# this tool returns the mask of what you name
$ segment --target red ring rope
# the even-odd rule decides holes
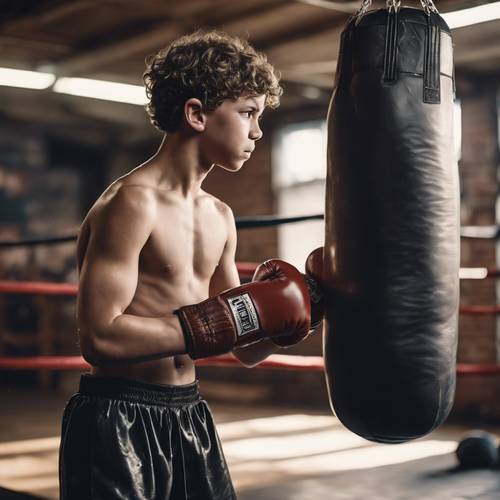
[[[65,283],[35,282],[7,281],[0,281],[0,293],[33,294],[72,296],[77,294],[78,288],[77,284]],[[476,315],[496,315],[500,314],[500,306],[466,305],[461,305],[459,310],[461,314]],[[250,273],[251,267],[255,264],[249,263],[243,263],[241,275],[242,277],[248,270],[249,276],[253,275],[253,272]]]
[[[76,284],[64,283],[38,282],[22,281],[0,281],[0,293],[32,294],[56,295],[73,296],[77,295],[78,287]]]
[[[460,305],[460,313],[470,315],[496,315],[500,314],[500,306],[496,306],[470,305],[472,306],[466,305]]]
[[[0,357],[0,370],[59,370],[63,371],[72,370],[88,370],[91,366],[80,356],[36,356],[34,357]],[[324,372],[324,359],[320,356],[306,356],[273,354],[255,367],[262,369],[272,369],[290,371]],[[500,365],[490,364],[457,364],[457,375],[500,375]],[[226,355],[208,358],[196,361],[196,366],[224,366],[243,367],[239,361],[231,355]]]

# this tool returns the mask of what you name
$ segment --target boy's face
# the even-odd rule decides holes
[[[265,95],[255,97],[241,96],[235,101],[227,99],[213,111],[206,113],[206,123],[202,143],[202,151],[207,161],[220,166],[229,171],[236,171],[240,169],[245,161],[249,159],[255,147],[255,142],[263,136],[259,124],[259,120],[264,110],[265,104]]]

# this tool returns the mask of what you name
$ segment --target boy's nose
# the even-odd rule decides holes
[[[253,140],[255,141],[260,139],[262,137],[263,133],[258,124],[256,126],[252,127],[249,137]]]

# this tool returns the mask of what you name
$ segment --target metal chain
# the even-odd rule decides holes
[[[427,14],[428,15],[430,15],[431,12],[438,14],[440,14],[439,13],[433,2],[433,0],[421,0],[421,3],[423,8]]]
[[[356,14],[355,15],[358,19],[362,17],[368,10],[370,7],[372,3],[372,0],[363,0],[360,8]]]
[[[429,16],[431,12],[438,14],[439,13],[437,9],[434,4],[433,0],[420,0],[422,6],[424,10]],[[355,15],[359,20],[368,10],[371,6],[373,0],[362,0],[361,7]],[[393,10],[398,11],[401,5],[401,0],[386,0],[386,5],[389,11]]]

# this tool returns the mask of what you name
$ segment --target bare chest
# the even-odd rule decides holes
[[[221,257],[227,237],[227,230],[222,215],[210,200],[204,200],[192,206],[179,206],[179,204],[166,202],[160,205],[157,222],[148,240],[140,254],[139,267],[140,272],[153,275],[164,279],[188,281],[195,279],[203,281],[210,279]]]

